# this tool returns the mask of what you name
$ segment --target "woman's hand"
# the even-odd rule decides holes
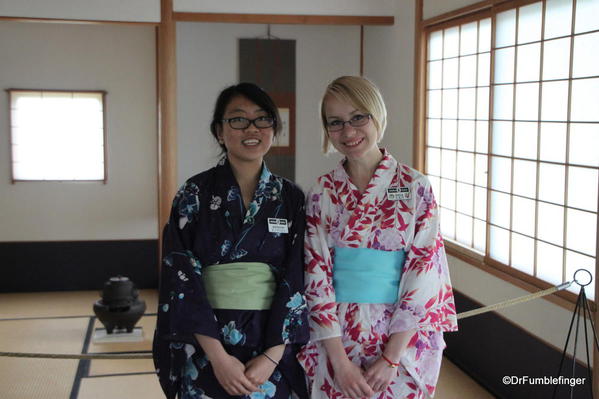
[[[333,337],[321,341],[327,353],[328,361],[330,361],[334,371],[334,381],[337,388],[345,395],[353,399],[357,399],[374,395],[374,392],[366,381],[363,375],[363,370],[358,366],[351,362],[346,353],[340,337]]]
[[[285,350],[285,344],[278,345],[268,348],[264,353],[257,356],[248,361],[245,366],[245,375],[251,382],[257,386],[264,384],[271,376],[282,357]]]
[[[391,382],[393,378],[397,376],[397,368],[393,367],[389,367],[389,363],[381,357],[368,367],[364,375],[365,378],[369,386],[376,392],[381,392],[385,390]]]
[[[246,377],[245,372],[245,365],[236,358],[227,354],[226,356],[216,359],[211,359],[211,363],[216,377],[219,383],[229,395],[249,395],[253,392],[259,391],[259,388]]]
[[[263,384],[268,380],[275,370],[276,366],[273,362],[262,355],[258,355],[246,363],[245,368],[245,375],[249,381],[258,387]]]
[[[391,364],[381,356],[381,357],[368,367],[365,373],[365,377],[369,385],[374,391],[379,392],[385,390],[393,378],[397,376],[398,371],[396,367],[389,367]],[[410,341],[417,332],[417,329],[405,331],[391,334],[390,338],[385,347],[383,355],[392,362],[396,362],[395,365],[399,366],[399,360],[403,353],[406,349]]]
[[[334,380],[337,387],[344,395],[353,399],[358,399],[371,396],[375,393],[369,385],[363,375],[363,370],[357,365],[353,363],[348,359],[347,360],[338,365],[333,365],[335,375]]]
[[[198,342],[207,356],[211,364],[218,382],[229,395],[248,395],[259,390],[259,388],[249,381],[245,375],[245,366],[236,358],[228,354],[219,340],[204,335],[196,334],[195,336]]]

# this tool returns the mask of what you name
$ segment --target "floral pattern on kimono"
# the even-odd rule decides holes
[[[163,259],[160,282],[158,318],[153,347],[154,361],[162,388],[168,398],[226,398],[230,397],[218,383],[208,359],[197,342],[195,334],[205,335],[220,340],[227,352],[244,363],[271,347],[286,343],[284,355],[262,392],[253,393],[249,398],[288,398],[292,391],[302,398],[308,398],[303,372],[296,358],[300,346],[308,341],[307,307],[304,295],[303,241],[305,226],[304,194],[299,187],[287,180],[272,174],[264,163],[253,198],[246,210],[238,185],[226,156],[213,168],[191,178],[180,188],[175,197],[170,217],[163,234]],[[267,264],[273,273],[276,283],[273,301],[269,310],[214,309],[209,305],[202,278],[203,269],[233,262],[258,262]],[[270,233],[268,228],[267,218],[287,219],[288,233]]]
[[[346,398],[336,389],[324,346],[320,340],[340,336],[350,361],[367,368],[380,357],[391,334],[416,329],[401,357],[397,375],[386,390],[373,396],[378,399],[405,398],[415,399],[434,394],[444,348],[443,331],[457,331],[455,307],[443,242],[439,230],[438,208],[428,179],[417,171],[396,161],[386,150],[382,149],[383,157],[362,195],[350,180],[344,168],[344,161],[333,171],[320,177],[308,195],[306,207],[307,221],[305,244],[306,278],[306,294],[309,312],[310,340],[298,357],[309,379],[312,398]],[[406,251],[406,257],[395,304],[336,303],[333,283],[334,247],[368,248],[386,251]],[[409,198],[389,198],[387,188],[409,188]]]

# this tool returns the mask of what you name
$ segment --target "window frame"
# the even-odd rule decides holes
[[[10,176],[11,184],[32,182],[35,183],[43,182],[50,183],[98,183],[107,184],[108,180],[108,167],[107,163],[108,159],[107,144],[107,103],[106,98],[108,93],[104,90],[90,89],[91,90],[78,89],[74,90],[62,89],[46,89],[14,88],[5,89],[8,99],[8,144]],[[11,107],[12,101],[12,92],[69,93],[81,93],[100,94],[102,98],[102,121],[103,125],[102,130],[103,140],[103,179],[92,180],[86,179],[73,180],[69,179],[52,179],[48,180],[38,179],[15,179],[14,172],[14,167],[12,145],[13,138],[12,125],[12,111]]]
[[[490,67],[488,142],[491,146],[491,134],[493,115],[493,103],[495,48],[496,17],[498,13],[535,3],[542,2],[544,11],[546,0],[485,0],[426,20],[422,19],[423,0],[417,0],[415,39],[415,82],[414,103],[416,116],[414,122],[413,158],[415,168],[426,173],[427,149],[426,121],[427,117],[427,72],[428,38],[434,32],[491,17],[491,44]],[[491,149],[487,149],[489,178],[487,180],[487,216],[485,221],[486,231],[486,246],[484,255],[468,247],[453,241],[446,240],[445,245],[448,254],[468,264],[483,270],[509,283],[531,292],[549,288],[555,285],[491,258],[489,250],[491,185],[490,181],[491,165]],[[543,298],[569,310],[574,310],[578,294],[563,290]],[[595,276],[599,277],[599,247],[595,254]],[[599,298],[599,282],[595,281],[595,298]],[[589,301],[593,311],[596,311],[596,301]],[[597,213],[597,230],[599,238],[599,213]],[[569,82],[572,81],[571,68]]]

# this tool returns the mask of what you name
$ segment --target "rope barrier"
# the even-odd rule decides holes
[[[0,352],[0,357],[31,358],[60,359],[75,359],[82,360],[102,359],[106,360],[127,359],[151,359],[153,354],[147,353],[132,353],[110,354],[63,354],[41,353],[2,352]],[[548,295],[567,288],[571,286],[575,281],[579,284],[575,279],[550,288],[545,290],[486,306],[457,314],[457,320],[462,319],[497,310],[502,309]]]
[[[501,302],[457,314],[457,320],[470,317],[484,313],[509,307],[517,304],[526,302],[537,298],[542,297],[567,288],[574,283],[574,279],[573,281],[563,283],[545,290]]]

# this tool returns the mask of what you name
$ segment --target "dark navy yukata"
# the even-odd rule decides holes
[[[246,210],[229,162],[225,157],[214,167],[189,179],[179,190],[174,200],[170,218],[164,232],[157,329],[154,336],[153,354],[159,380],[167,398],[231,398],[216,380],[210,363],[193,334],[201,334],[220,340],[227,352],[245,363],[271,346],[286,344],[284,355],[270,379],[261,386],[262,390],[240,398],[263,399],[289,399],[292,391],[302,399],[308,397],[303,372],[295,357],[300,347],[308,341],[309,336],[304,295],[303,264],[303,241],[305,224],[304,195],[300,188],[288,180],[272,175],[264,164],[254,197]],[[261,262],[269,265],[277,281],[271,310],[235,310],[213,309],[208,302],[202,279],[202,268],[209,266],[235,262]],[[287,219],[288,233],[270,233],[268,227],[267,218]]]

